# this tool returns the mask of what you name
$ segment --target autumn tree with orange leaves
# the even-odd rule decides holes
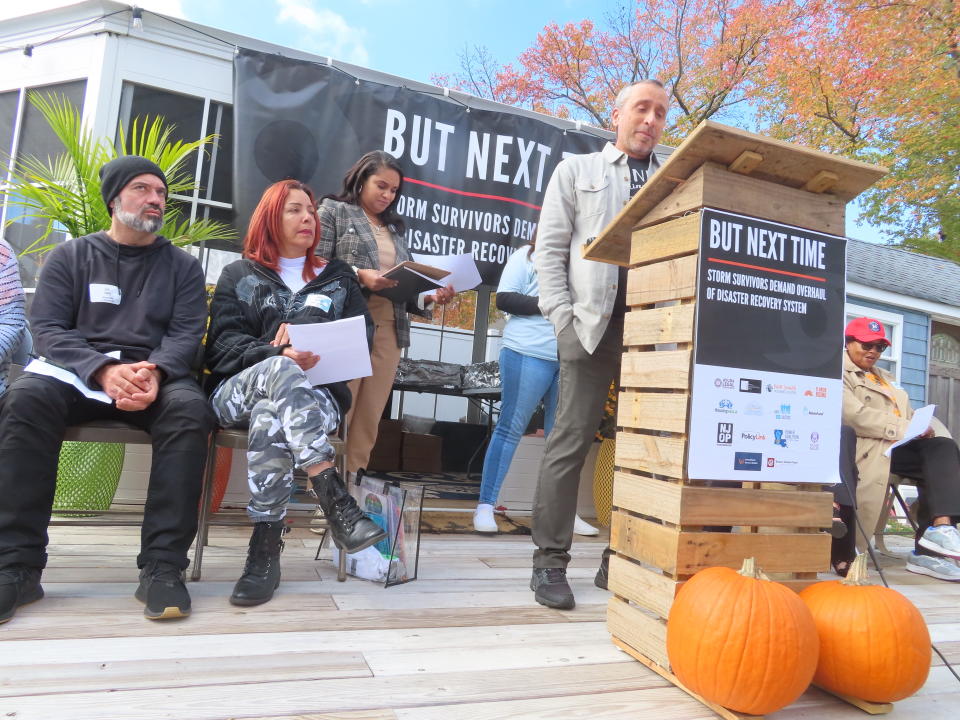
[[[833,0],[809,3],[808,10],[772,47],[766,75],[767,87],[758,106],[759,126],[771,135],[889,167],[891,173],[865,196],[866,217],[874,222],[897,224],[893,237],[906,247],[960,261],[960,48],[960,4],[953,0]]]
[[[437,76],[434,81],[506,103],[607,127],[616,91],[625,84],[651,76],[664,82],[672,96],[672,110],[663,141],[675,144],[702,120],[713,119],[891,168],[891,174],[865,196],[865,219],[872,223],[895,223],[892,240],[925,252],[960,259],[960,204],[958,182],[960,170],[960,3],[956,0],[639,0],[625,3],[618,12],[601,20],[547,26],[513,64],[499,65],[484,48],[467,49],[461,57],[461,71],[453,76]]]
[[[582,120],[599,127],[608,127],[615,95],[623,85],[645,78],[656,78],[668,85],[674,110],[665,133],[665,141],[677,141],[704,119],[737,119],[762,86],[770,40],[784,24],[792,22],[798,10],[797,2],[771,3],[758,0],[646,0],[624,5],[600,25],[589,19],[561,26],[554,23],[545,27],[532,47],[522,53],[515,64],[499,65],[484,47],[467,48],[460,57],[461,71],[453,76],[434,76],[435,82],[508,104],[526,107],[555,116]]]

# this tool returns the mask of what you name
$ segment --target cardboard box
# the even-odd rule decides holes
[[[377,441],[372,450],[367,469],[373,471],[389,472],[401,470],[402,429],[400,421],[391,419],[381,419],[379,423]]]
[[[431,473],[442,473],[442,438],[435,435],[420,434],[403,432],[401,457],[402,461],[402,470],[406,472]]]

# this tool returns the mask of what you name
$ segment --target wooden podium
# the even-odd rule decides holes
[[[833,496],[820,485],[748,482],[731,472],[729,480],[743,483],[741,487],[713,487],[688,475],[690,419],[697,319],[702,213],[710,208],[833,235],[845,235],[845,204],[886,174],[882,168],[807,149],[707,121],[698,126],[594,242],[584,247],[583,257],[629,267],[614,478],[609,585],[608,627],[617,645],[676,684],[666,653],[666,620],[677,590],[695,572],[714,565],[739,568],[744,557],[754,557],[768,575],[799,591],[829,567],[831,537],[822,531],[831,525]],[[726,718],[739,715],[706,703]],[[718,526],[733,526],[733,532],[710,531]]]

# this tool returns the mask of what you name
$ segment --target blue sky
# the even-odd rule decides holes
[[[620,5],[620,0],[138,0],[140,7],[235,33],[369,67],[373,69],[424,82],[431,82],[431,74],[458,72],[459,56],[465,46],[484,45],[500,63],[510,62],[533,43],[544,26],[554,21],[560,24],[591,18],[599,23]],[[848,212],[847,234],[862,240],[880,241],[879,231],[866,226],[858,227],[854,222],[857,212],[852,206]],[[32,0],[28,13],[68,4],[77,0]],[[0,19],[24,13],[19,3],[0,2]]]
[[[432,73],[456,71],[459,66],[458,55],[466,45],[485,45],[501,63],[512,60],[535,40],[539,31],[550,22],[564,23],[589,18],[602,19],[604,13],[617,7],[617,0],[356,0],[349,1],[291,0],[208,0],[201,2],[182,0],[180,4],[189,19],[242,34],[359,64],[428,83]]]

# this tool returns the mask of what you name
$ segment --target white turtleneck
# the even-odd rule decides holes
[[[303,278],[303,273],[305,258],[289,258],[279,257],[279,264],[278,273],[285,284],[290,288],[293,293],[297,292],[305,286],[306,282]]]

